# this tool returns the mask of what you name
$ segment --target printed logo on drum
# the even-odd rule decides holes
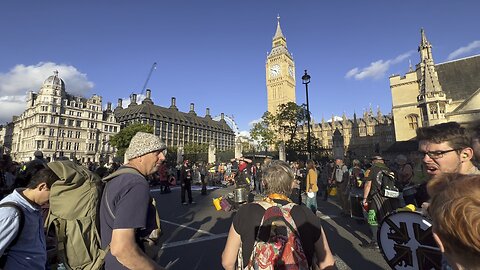
[[[431,223],[419,213],[415,212],[395,212],[384,218],[381,224],[378,233],[379,244],[384,257],[392,269],[441,269],[441,253],[433,238]]]

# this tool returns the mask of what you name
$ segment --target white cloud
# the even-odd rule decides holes
[[[250,126],[248,127],[252,127],[257,123],[258,123],[262,121],[262,118],[258,118],[260,119],[257,119],[250,121],[248,125]]]
[[[338,116],[334,116],[334,120],[337,121],[341,121],[344,119],[342,117]],[[332,119],[328,119],[330,120],[327,120],[327,122],[332,122]]]
[[[17,65],[6,73],[0,73],[0,107],[4,113],[0,114],[0,123],[12,120],[12,116],[21,114],[24,110],[26,106],[25,101],[26,93],[30,91],[38,92],[44,82],[49,76],[53,75],[53,71],[59,70],[59,77],[63,79],[66,85],[66,91],[72,94],[84,96],[94,87],[93,82],[88,81],[87,76],[79,71],[74,67],[69,65],[52,63],[53,62],[41,62],[35,65]]]
[[[465,55],[477,49],[480,49],[480,40],[476,40],[467,45],[468,46],[461,47],[458,49],[449,54],[447,60],[451,60],[463,55]]]
[[[413,51],[408,52],[400,55],[392,59],[386,60],[379,60],[371,63],[368,67],[360,68],[356,67],[350,70],[346,73],[345,78],[353,78],[357,80],[362,80],[368,78],[379,79],[383,78],[386,73],[392,64],[393,65],[400,63],[409,57],[410,57]]]
[[[250,132],[245,130],[243,130],[239,132],[239,136],[248,137],[246,138],[251,138],[250,136]]]

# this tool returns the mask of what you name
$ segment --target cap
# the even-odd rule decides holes
[[[156,151],[161,151],[166,149],[166,145],[159,137],[154,135],[154,134],[142,132],[137,132],[131,140],[128,148],[125,153],[125,159],[128,160]]]
[[[374,155],[376,156],[373,156],[369,159],[372,160],[385,160],[382,156],[378,155]]]

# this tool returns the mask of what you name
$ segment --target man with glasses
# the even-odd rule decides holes
[[[418,153],[426,169],[427,174],[431,177],[443,173],[479,174],[480,172],[476,166],[471,162],[474,154],[467,131],[456,122],[448,122],[429,127],[425,127],[417,129]],[[418,188],[416,199],[419,206],[428,200],[428,195],[426,191],[426,182]]]
[[[476,160],[477,164],[479,164],[480,162],[480,121],[478,121],[472,129],[471,132],[471,142],[474,153]]]

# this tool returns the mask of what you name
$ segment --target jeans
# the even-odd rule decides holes
[[[313,198],[311,198],[307,195],[305,204],[306,204],[307,207],[313,211],[313,213],[316,213],[317,209],[317,197],[316,199],[317,192],[314,192],[314,194],[315,194]]]

